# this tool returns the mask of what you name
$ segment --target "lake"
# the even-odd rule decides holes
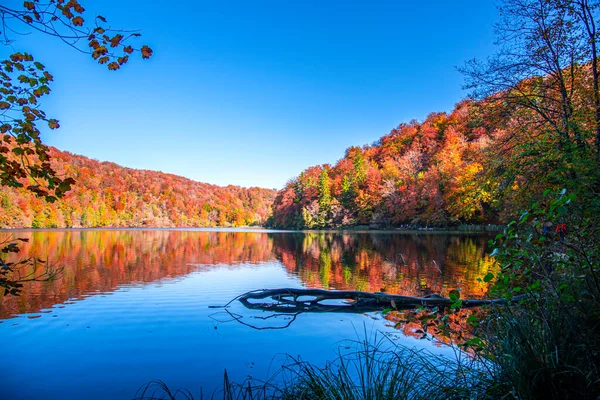
[[[485,295],[486,285],[477,280],[495,268],[486,242],[491,237],[480,234],[467,235],[386,233],[280,232],[252,229],[106,230],[0,231],[0,240],[11,236],[31,239],[13,257],[38,256],[63,269],[58,279],[52,282],[27,284],[21,297],[7,296],[0,300],[0,336],[3,360],[0,372],[3,377],[0,398],[21,399],[131,399],[139,387],[154,379],[160,379],[171,387],[188,389],[197,395],[201,386],[206,396],[221,384],[225,367],[231,380],[241,381],[249,376],[264,380],[285,361],[285,353],[318,363],[333,359],[345,340],[358,338],[362,333],[387,335],[397,342],[443,354],[451,350],[409,332],[396,330],[381,314],[302,313],[292,322],[285,316],[263,319],[268,313],[244,308],[239,302],[233,302],[229,311],[241,317],[242,324],[222,310],[208,307],[223,305],[242,293],[261,288],[299,287],[377,291],[415,296],[431,293],[445,294],[459,287],[464,298],[477,298]],[[282,327],[289,323],[286,329],[254,329]]]

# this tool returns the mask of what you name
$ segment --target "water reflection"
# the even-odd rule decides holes
[[[255,264],[277,260],[289,274],[299,277],[305,286],[316,288],[379,291],[413,296],[434,293],[446,295],[449,290],[460,287],[464,297],[479,297],[485,293],[486,286],[477,280],[495,267],[487,253],[487,236],[413,235],[378,233],[314,233],[238,231],[132,230],[84,230],[69,231],[1,232],[0,239],[11,235],[30,239],[14,257],[38,256],[64,268],[58,280],[50,283],[29,283],[20,297],[4,297],[0,304],[0,319],[17,314],[37,312],[63,302],[99,292],[106,293],[123,286],[186,276],[194,271],[240,264]]]
[[[273,250],[284,266],[292,273],[298,275],[308,287],[321,287],[326,289],[375,291],[414,296],[433,293],[446,295],[452,289],[460,287],[465,297],[479,297],[485,294],[487,286],[477,280],[494,268],[494,262],[488,255],[487,246],[488,236],[408,235],[378,233],[369,234],[297,233],[293,234],[273,236]]]

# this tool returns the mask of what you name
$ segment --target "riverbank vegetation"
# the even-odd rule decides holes
[[[242,383],[231,382],[225,370],[222,388],[213,393],[193,393],[188,390],[170,389],[164,382],[154,381],[140,388],[134,397],[135,400],[163,399],[168,400],[219,399],[234,400],[268,399],[293,400],[336,399],[353,400],[376,399],[439,399],[464,399],[468,393],[475,394],[483,387],[473,387],[473,382],[483,378],[487,372],[471,360],[458,358],[454,360],[426,352],[397,346],[390,339],[375,336],[371,337],[366,336],[358,340],[341,343],[337,357],[323,366],[318,366],[296,357],[288,356],[280,369],[265,382],[249,379]]]

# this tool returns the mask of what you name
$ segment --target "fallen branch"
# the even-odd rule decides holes
[[[378,311],[388,308],[396,310],[411,309],[421,306],[428,307],[444,307],[453,304],[453,300],[435,294],[422,297],[414,297],[380,293],[374,293],[358,291],[333,291],[318,289],[280,288],[282,289],[264,289],[248,292],[236,297],[244,306],[249,309],[289,313],[316,312],[337,312],[358,313]],[[462,300],[461,307],[466,308],[476,307],[493,304],[507,304],[507,299],[497,299],[495,300]],[[523,296],[517,296],[511,301],[518,301]],[[264,303],[256,300],[270,300]]]

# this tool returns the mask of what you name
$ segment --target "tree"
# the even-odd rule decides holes
[[[32,182],[26,188],[51,202],[63,196],[75,181],[71,178],[61,178],[51,167],[49,161],[48,147],[42,143],[38,123],[44,122],[50,130],[59,128],[58,120],[48,117],[40,106],[40,99],[50,93],[50,87],[53,77],[42,63],[36,61],[31,54],[15,52],[6,60],[1,61],[0,80],[0,159],[0,184],[4,186],[21,187],[25,178],[31,178]],[[142,58],[147,59],[152,55],[152,50],[146,45],[134,49],[128,42],[141,35],[136,31],[116,30],[108,27],[106,18],[99,15],[89,19],[85,14],[85,9],[75,0],[49,0],[45,3],[34,1],[24,1],[22,9],[14,9],[0,5],[1,34],[0,41],[4,46],[14,47],[15,40],[12,35],[17,27],[20,31],[25,27],[31,32],[56,38],[78,51],[89,55],[101,65],[105,65],[110,70],[115,71],[128,62],[131,54],[140,53]]]
[[[59,128],[58,120],[48,117],[39,104],[42,97],[48,95],[53,77],[42,63],[35,60],[31,54],[16,51],[0,64],[0,185],[19,188],[24,186],[33,193],[49,202],[54,202],[70,190],[75,181],[72,177],[63,177],[51,167],[49,148],[41,142],[39,123],[45,123],[51,130]],[[101,65],[105,65],[110,70],[115,71],[128,62],[130,55],[137,51],[145,60],[152,55],[152,51],[146,44],[136,49],[129,44],[130,40],[141,35],[136,31],[115,30],[107,26],[107,20],[102,16],[98,15],[90,19],[85,15],[85,10],[77,0],[48,0],[44,2],[33,0],[23,2],[23,7],[18,9],[0,5],[0,43],[7,47],[14,47],[15,40],[12,35],[25,27],[30,32],[53,37],[81,52],[89,55]],[[5,294],[18,294],[23,281],[51,279],[56,272],[47,269],[41,273],[36,272],[41,261],[37,259],[28,259],[13,263],[5,261],[6,254],[18,252],[18,241],[3,242],[0,254],[0,286],[5,288]],[[29,268],[34,272],[22,277],[18,272]]]
[[[321,172],[319,180],[318,189],[318,200],[319,210],[318,225],[322,227],[326,226],[330,224],[331,200],[330,185],[330,181],[327,170],[324,166]]]
[[[546,184],[535,188],[542,192],[548,185],[556,187],[569,185],[580,192],[582,188],[597,195],[600,184],[597,168],[600,157],[600,97],[597,58],[598,34],[596,28],[599,16],[600,2],[593,0],[504,0],[500,9],[502,20],[496,27],[498,52],[486,62],[470,61],[462,70],[466,76],[466,87],[472,90],[472,96],[487,106],[487,118],[500,117],[497,125],[500,129],[496,159],[507,159],[495,169],[509,180],[507,187],[518,181],[520,176],[525,177],[519,184],[524,189],[531,191],[533,183],[539,183],[541,176]]]

